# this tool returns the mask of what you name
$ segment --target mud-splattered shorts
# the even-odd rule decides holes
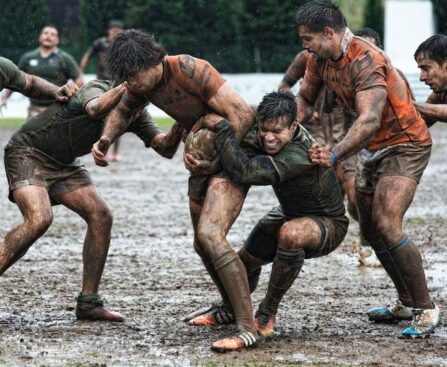
[[[63,164],[55,160],[46,154],[32,147],[9,147],[5,150],[4,163],[9,186],[9,200],[14,202],[12,191],[23,186],[34,185],[46,188],[48,192],[53,206],[58,204],[54,197],[61,194],[74,191],[79,188],[85,186],[93,185],[93,182],[88,172],[78,159],[70,164]]]
[[[374,193],[378,181],[381,177],[390,176],[401,176],[411,178],[418,183],[429,161],[431,153],[431,146],[420,147],[413,144],[398,144],[374,152],[363,149],[359,155],[356,173],[355,186],[358,191],[366,193]]]
[[[281,207],[275,207],[260,219],[254,231],[258,230],[264,232],[268,236],[263,236],[263,240],[258,242],[247,240],[246,244],[246,248],[250,254],[267,262],[272,262],[276,256],[277,246],[277,240],[279,232],[283,224],[296,217],[287,216],[283,211]],[[315,251],[305,253],[305,258],[311,258],[320,257],[329,254],[337,248],[345,238],[347,232],[349,221],[345,215],[335,216],[336,217],[318,216],[309,216],[319,226],[321,233],[321,240],[320,247]],[[262,238],[258,236],[252,232],[248,238]]]
[[[28,115],[27,120],[29,120],[39,114],[46,110],[49,107],[47,106],[40,106],[32,104],[30,104],[30,105],[28,108]]]

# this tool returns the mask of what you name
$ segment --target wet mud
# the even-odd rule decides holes
[[[79,217],[62,206],[54,207],[54,222],[46,234],[0,280],[0,365],[13,366],[237,366],[304,365],[447,366],[447,329],[442,325],[431,338],[424,340],[404,340],[399,338],[400,331],[409,323],[386,325],[370,323],[364,314],[368,308],[393,301],[396,296],[390,281],[380,267],[360,267],[351,247],[358,239],[358,225],[352,224],[346,239],[339,249],[327,257],[306,261],[299,278],[285,297],[278,313],[276,334],[273,339],[254,349],[221,355],[210,351],[212,341],[236,331],[231,326],[211,328],[190,327],[181,321],[184,315],[217,299],[217,293],[193,249],[187,197],[187,173],[181,161],[180,151],[173,160],[163,159],[152,151],[147,151],[134,135],[124,136],[121,144],[123,160],[104,169],[94,166],[90,157],[84,159],[103,195],[115,214],[111,247],[101,286],[101,292],[108,307],[124,314],[127,320],[122,324],[76,321],[74,313],[75,299],[80,289],[82,270],[82,246],[86,225]],[[422,251],[431,294],[445,314],[447,309],[447,162],[447,125],[432,127],[435,143],[431,160],[405,222],[405,230]],[[277,202],[270,187],[251,189],[241,214],[229,235],[229,242],[239,249],[254,223]],[[0,190],[1,199],[0,236],[4,236],[7,230],[20,221],[20,214],[17,208],[7,200],[7,181],[2,172]],[[252,297],[255,308],[265,292],[270,267],[263,269],[259,288]],[[0,142],[3,147],[13,130],[0,130]]]

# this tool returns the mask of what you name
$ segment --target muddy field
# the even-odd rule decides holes
[[[54,207],[54,222],[46,234],[31,249],[26,256],[7,272],[0,281],[0,365],[21,366],[236,366],[305,365],[447,366],[447,329],[443,325],[429,340],[399,340],[400,331],[408,324],[380,325],[369,323],[364,313],[368,308],[394,300],[396,295],[382,268],[359,266],[351,248],[358,238],[358,226],[353,223],[345,241],[339,249],[328,257],[307,261],[300,277],[286,297],[278,315],[277,330],[274,339],[253,350],[221,355],[212,352],[209,347],[213,341],[234,331],[230,326],[209,329],[189,327],[181,321],[182,316],[217,299],[217,295],[192,247],[192,228],[190,224],[187,201],[187,175],[179,154],[171,161],[160,158],[152,151],[145,151],[143,145],[133,136],[125,136],[122,142],[123,161],[104,169],[93,166],[90,156],[85,161],[106,200],[113,209],[115,219],[110,252],[100,290],[108,306],[123,313],[127,318],[124,324],[77,322],[74,313],[75,299],[80,289],[82,265],[81,260],[82,244],[86,226],[75,214],[62,207]],[[435,139],[434,153],[407,218],[405,229],[422,250],[432,296],[447,315],[447,214],[447,126],[436,126],[431,130]],[[241,215],[230,233],[230,242],[238,249],[257,219],[276,203],[271,188],[253,188],[250,192]],[[7,186],[3,171],[3,150],[1,156],[1,197],[0,236],[20,220],[19,210],[7,200]],[[259,288],[253,297],[255,308],[263,295],[270,270],[268,266],[263,272]],[[4,146],[13,130],[0,130],[0,145]]]

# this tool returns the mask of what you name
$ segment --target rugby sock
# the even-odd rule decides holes
[[[402,278],[410,293],[413,300],[413,308],[430,309],[434,307],[430,299],[421,256],[419,251],[413,242],[407,238],[400,243],[396,245],[389,250],[391,256]]]
[[[241,260],[235,251],[230,248],[218,256],[213,262],[216,271],[224,287],[232,306],[233,312],[236,320],[236,324],[243,330],[252,332],[256,335],[257,333],[254,326],[253,320],[251,299],[249,289],[247,277],[245,268]]]
[[[222,283],[216,271],[212,261],[196,243],[194,243],[194,247],[197,253],[200,257],[204,266],[217,288],[221,296],[223,304],[223,308],[227,311],[231,311],[232,310],[230,301],[226,293],[225,288]]]
[[[238,254],[244,265],[246,269],[247,273],[248,280],[250,292],[251,294],[257,287],[263,265],[267,264],[268,262],[257,257],[253,255],[244,247],[239,250]]]
[[[387,273],[390,277],[397,291],[399,300],[406,306],[413,307],[413,301],[411,295],[406,286],[405,282],[400,273],[388,249],[384,250],[375,250],[376,255],[379,260]]]
[[[267,293],[259,308],[262,311],[273,314],[276,314],[280,303],[283,297],[298,276],[304,262],[305,252],[303,248],[295,249],[284,249],[278,246],[276,257],[273,262],[271,274],[269,283]]]

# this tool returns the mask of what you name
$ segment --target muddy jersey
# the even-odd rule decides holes
[[[96,39],[88,50],[87,52],[90,57],[95,56],[97,59],[96,65],[96,69],[97,79],[111,79],[107,76],[105,65],[106,53],[108,48],[110,44],[106,37],[101,37],[103,38]]]
[[[71,79],[75,80],[80,74],[80,69],[73,57],[67,53],[59,49],[56,50],[46,57],[42,57],[38,49],[27,53],[22,56],[19,62],[18,67],[27,73],[38,76],[58,86],[61,86]],[[30,99],[33,105],[44,106],[50,106],[54,101],[45,101],[33,99]]]
[[[28,146],[38,149],[64,165],[72,162],[78,157],[90,153],[93,144],[99,140],[103,129],[104,119],[94,119],[86,115],[84,109],[88,102],[111,89],[111,82],[95,80],[86,84],[65,104],[56,103],[48,108],[44,112],[29,120],[12,136],[6,148],[21,146]],[[139,114],[134,117],[127,131],[134,132],[144,143],[148,148],[152,140],[160,131],[144,108]]]
[[[387,90],[387,97],[382,116],[380,128],[368,146],[368,150],[375,151],[391,145],[410,143],[420,146],[430,146],[432,142],[429,131],[423,119],[416,109],[412,101],[410,92],[405,82],[392,65],[386,54],[380,49],[360,37],[353,36],[344,55],[338,61],[318,59],[314,57],[309,58],[304,79],[308,84],[316,86],[325,84],[329,91],[333,95],[336,104],[339,108],[354,111],[356,96],[358,92],[373,88],[383,88]]]
[[[313,216],[339,216],[345,213],[342,195],[333,169],[313,165],[308,158],[308,150],[315,141],[305,128],[301,127],[290,142],[280,151],[274,155],[266,155],[261,141],[255,127],[251,129],[244,140],[245,146],[249,138],[253,139],[249,149],[240,147],[228,122],[224,120],[216,126],[216,146],[223,169],[230,178],[236,182],[248,185],[272,185],[273,189],[285,214],[290,217]]]
[[[175,56],[167,56],[163,61],[163,74],[161,82],[145,96],[152,103],[164,111],[175,120],[182,124],[187,131],[191,129],[194,124],[199,118],[212,111],[207,104],[208,100],[213,97],[219,88],[226,81],[219,72],[205,60],[197,59],[187,55],[179,55]]]
[[[16,91],[21,91],[25,88],[26,82],[26,77],[24,73],[20,71],[18,67],[12,62],[6,58],[0,57],[0,91],[6,88]]]

